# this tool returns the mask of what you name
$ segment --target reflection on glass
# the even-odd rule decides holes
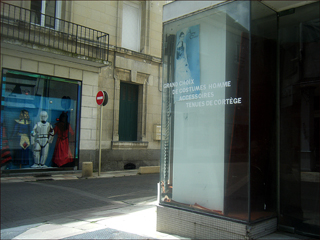
[[[281,95],[281,150],[280,173],[280,214],[279,223],[283,226],[292,228],[299,233],[312,235],[318,239],[320,234],[319,213],[319,119],[319,95],[320,91],[319,56],[320,37],[319,6],[319,2],[295,9],[295,13],[290,15],[282,16],[279,20],[280,32],[280,63],[282,67],[280,73]]]

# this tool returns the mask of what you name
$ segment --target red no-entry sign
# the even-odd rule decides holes
[[[108,96],[107,92],[103,91],[99,91],[96,96],[96,101],[98,105],[102,105],[105,106],[107,104],[108,100]]]

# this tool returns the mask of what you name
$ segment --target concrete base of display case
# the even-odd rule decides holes
[[[157,231],[193,239],[256,239],[277,231],[277,219],[275,218],[265,220],[254,224],[250,224],[235,222],[225,219],[215,217],[169,207],[165,206],[157,206]]]

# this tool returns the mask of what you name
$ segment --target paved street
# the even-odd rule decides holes
[[[167,239],[176,237],[155,232],[157,184],[159,180],[159,174],[148,174],[140,175],[121,177],[52,181],[40,181],[9,183],[11,182],[1,183],[1,239],[96,239],[144,239],[149,238]]]
[[[156,227],[157,184],[159,180],[159,174],[137,175],[137,170],[122,171],[101,173],[100,178],[95,174],[92,178],[86,179],[81,178],[81,173],[66,174],[55,174],[44,176],[14,176],[1,178],[1,234],[0,239],[125,239],[187,239],[180,236],[157,232]],[[277,232],[259,239],[304,239],[306,238]]]

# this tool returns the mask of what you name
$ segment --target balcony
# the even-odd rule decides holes
[[[57,54],[64,57],[71,57],[78,60],[84,60],[93,64],[102,66],[104,65],[108,65],[109,49],[109,34],[60,19],[37,12],[5,3],[1,2],[1,42],[17,45],[30,48],[34,50],[39,50],[43,53],[44,52],[48,55],[52,54]]]

